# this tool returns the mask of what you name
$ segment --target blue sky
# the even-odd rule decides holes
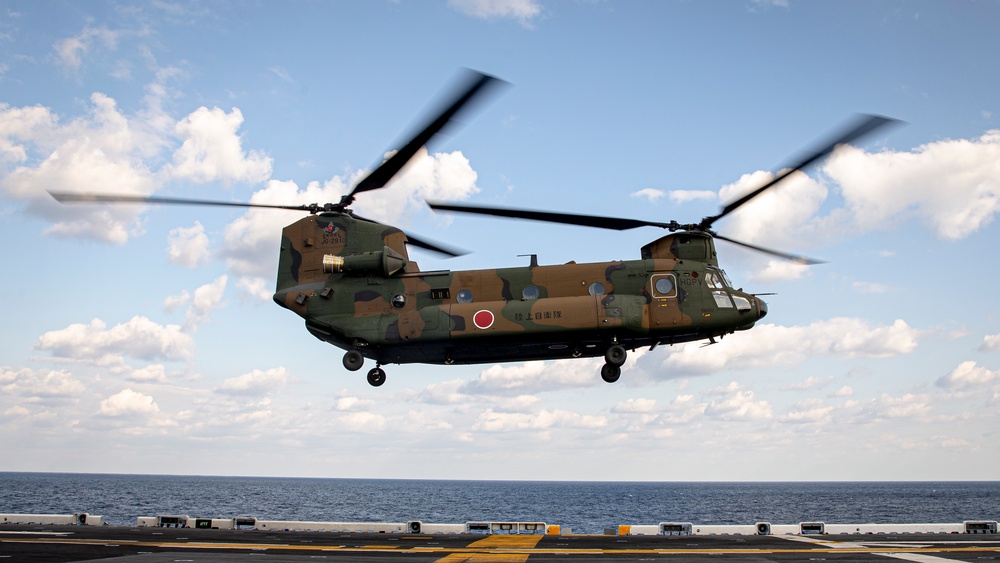
[[[1000,398],[1000,301],[992,293],[1000,196],[999,2],[628,2],[513,0],[402,2],[6,2],[0,14],[0,205],[4,299],[0,346],[0,470],[357,477],[619,480],[830,480],[995,479]],[[807,269],[719,243],[720,261],[738,287],[772,293],[767,321],[708,348],[695,344],[634,352],[615,386],[599,380],[599,360],[472,366],[387,366],[388,382],[377,390],[341,367],[342,352],[309,336],[299,318],[271,303],[280,228],[299,217],[293,212],[150,206],[62,207],[43,190],[92,191],[295,204],[334,201],[394,148],[460,77],[463,66],[492,74],[511,83],[429,147],[429,153],[387,189],[358,196],[357,212],[473,252],[453,260],[413,251],[423,269],[505,267],[528,263],[517,255],[536,253],[543,264],[637,258],[641,246],[662,234],[652,229],[621,232],[432,214],[423,198],[661,220],[697,221],[768,178],[860,111],[905,121],[836,153],[715,225],[724,235],[829,261]]]

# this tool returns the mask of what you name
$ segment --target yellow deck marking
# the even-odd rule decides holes
[[[506,535],[494,534],[480,540],[475,541],[468,545],[468,548],[509,549],[534,549],[544,536],[527,534],[523,535]]]
[[[474,553],[470,554],[462,553],[453,553],[437,560],[437,562],[454,563],[523,563],[527,561],[528,555],[493,553]]]

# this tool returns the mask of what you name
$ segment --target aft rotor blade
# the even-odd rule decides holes
[[[616,230],[624,230],[647,226],[652,226],[674,230],[682,227],[675,222],[665,223],[623,218],[560,213],[482,206],[471,206],[428,202],[429,206],[436,211],[446,211],[539,221],[582,226]]]
[[[743,242],[724,236],[712,233],[715,238],[729,242],[753,250],[778,257],[784,259],[804,265],[813,265],[825,263],[827,262],[810,258],[763,247]]]
[[[345,205],[350,204],[355,194],[384,187],[403,167],[416,153],[419,149],[425,145],[465,106],[491,86],[502,81],[492,76],[472,71],[469,78],[469,84],[459,91],[458,95],[440,111],[438,115],[427,123],[424,128],[392,156],[359,182],[345,198]]]
[[[725,206],[718,215],[707,217],[699,224],[702,229],[709,229],[714,222],[724,217],[782,181],[793,173],[806,167],[818,160],[830,154],[836,146],[849,143],[862,137],[886,125],[899,122],[894,119],[876,115],[860,115],[852,126],[825,143],[812,153],[786,169],[783,173],[764,185]]]
[[[436,252],[451,257],[456,257],[468,254],[469,252],[464,250],[451,247],[438,243],[434,243],[415,237],[405,231],[403,232],[407,239],[407,243],[417,247]],[[351,212],[350,215],[359,220],[366,221],[371,223],[382,224],[382,223],[363,217]]]
[[[435,252],[451,257],[456,257],[465,255],[469,253],[468,251],[446,246],[439,243],[431,243],[413,236],[409,233],[405,233],[407,238],[407,243],[411,245]]]
[[[261,204],[238,202],[150,196],[138,196],[117,194],[87,193],[76,193],[49,191],[48,193],[55,199],[61,203],[115,203],[156,204],[183,205],[212,206],[219,206],[245,208],[263,208],[280,209],[312,212],[312,206],[306,205],[289,206],[285,205]]]

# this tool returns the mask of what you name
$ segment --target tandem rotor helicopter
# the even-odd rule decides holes
[[[759,296],[736,289],[718,263],[715,238],[790,260],[815,264],[809,259],[733,240],[715,232],[712,225],[794,173],[831,153],[836,145],[850,142],[894,120],[878,116],[866,116],[764,185],[723,207],[719,213],[693,224],[429,202],[435,211],[468,213],[618,230],[649,226],[665,229],[670,233],[642,246],[638,260],[540,266],[533,255],[529,266],[465,271],[421,271],[406,251],[408,245],[456,257],[457,252],[360,216],[349,209],[357,195],[382,188],[464,107],[502,81],[491,76],[470,71],[469,81],[397,152],[381,164],[336,203],[285,206],[234,202],[88,193],[49,192],[60,202],[146,203],[271,208],[302,211],[309,215],[283,228],[274,302],[304,318],[306,329],[317,338],[345,350],[343,366],[352,372],[361,369],[367,357],[376,363],[366,376],[371,386],[380,386],[387,380],[382,364],[470,364],[604,356],[601,377],[610,384],[618,380],[629,349],[714,339],[749,329],[767,314],[767,305]]]

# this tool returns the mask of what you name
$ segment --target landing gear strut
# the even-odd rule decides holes
[[[370,370],[367,375],[367,380],[369,384],[375,387],[381,386],[385,382],[386,378],[386,372],[377,366]]]
[[[617,381],[621,374],[621,366],[625,363],[627,356],[627,352],[621,345],[614,343],[608,349],[605,354],[605,363],[601,370],[601,375],[603,380],[609,383],[613,383]]]

